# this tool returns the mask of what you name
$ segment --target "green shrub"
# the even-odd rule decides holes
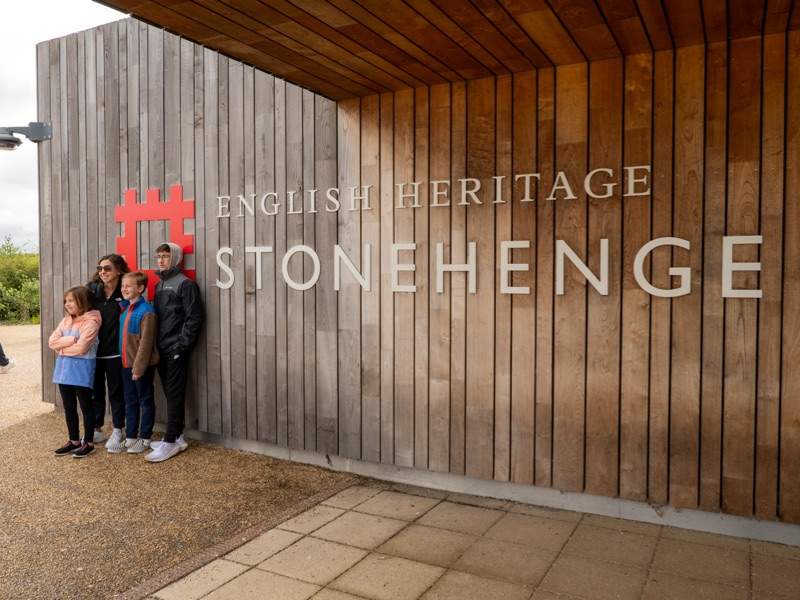
[[[38,254],[25,253],[22,248],[14,244],[10,238],[6,237],[0,245],[0,321],[23,322],[38,322],[40,315],[39,282],[39,258]]]

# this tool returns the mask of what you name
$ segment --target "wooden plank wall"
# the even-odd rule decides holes
[[[800,33],[771,35],[407,90],[335,103],[216,53],[129,19],[38,45],[39,119],[53,121],[54,140],[39,147],[43,334],[48,334],[62,313],[61,290],[86,280],[96,256],[113,250],[118,230],[113,214],[124,190],[183,184],[185,197],[196,199],[194,268],[206,302],[207,323],[194,357],[189,424],[206,432],[388,464],[800,523],[800,336],[800,230],[800,166]],[[299,190],[317,189],[317,213],[289,214],[243,216],[234,197],[230,219],[217,219],[216,196]],[[480,205],[398,209],[398,183],[450,179],[453,195],[464,176],[481,181]],[[645,262],[645,272],[656,287],[675,285],[669,267],[691,267],[692,294],[672,299],[651,297],[634,282],[633,258],[645,241],[666,235],[690,239],[692,250],[661,248]],[[653,164],[651,196],[624,198],[619,184],[606,199],[589,198],[580,184],[589,169]],[[762,260],[762,271],[734,275],[735,287],[762,287],[763,299],[721,299],[721,235],[764,235],[762,246],[737,249],[736,261]],[[554,293],[556,239],[563,240],[597,273],[603,239],[609,239],[609,295],[602,296],[567,262],[564,295]],[[300,243],[318,249],[322,275],[316,287],[300,292],[286,286],[280,270],[286,251]],[[444,294],[435,293],[436,243],[442,243],[444,263],[467,263],[470,242],[477,243],[477,294],[469,293],[466,273],[446,273]],[[500,242],[513,239],[531,244],[514,250],[510,260],[531,266],[512,275],[510,285],[530,287],[531,294],[500,294]],[[366,243],[371,245],[370,290],[364,290],[344,265],[340,292],[332,287],[337,242],[363,273]],[[399,284],[416,286],[416,293],[391,293],[391,243],[416,243],[396,258],[417,268],[400,274]],[[230,245],[237,283],[230,291],[217,288],[216,251]],[[166,233],[164,224],[151,223],[138,230],[142,262]],[[572,178],[577,199],[546,201],[558,170]],[[350,186],[370,186],[370,210],[348,211]],[[289,274],[298,281],[310,276],[313,263],[301,254],[289,260]],[[525,188],[512,174],[540,171],[531,188],[536,202],[523,202]],[[339,185],[342,211],[323,211],[325,189]],[[56,401],[49,379],[54,357],[44,349],[45,399]],[[253,244],[274,247],[259,259],[242,251]],[[422,183],[419,204],[430,203],[430,188]]]

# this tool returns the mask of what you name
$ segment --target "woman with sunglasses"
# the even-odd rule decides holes
[[[111,406],[113,432],[105,447],[110,452],[119,452],[124,445],[125,407],[122,383],[122,366],[118,340],[120,305],[122,301],[121,284],[122,275],[129,272],[129,268],[124,258],[116,254],[109,254],[100,258],[93,278],[87,285],[93,308],[100,312],[102,321],[98,336],[99,341],[93,391],[93,411],[95,419],[94,443],[101,443],[104,439],[102,428],[105,417],[106,395],[106,382],[108,389],[108,395]]]

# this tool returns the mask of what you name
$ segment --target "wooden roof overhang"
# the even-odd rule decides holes
[[[107,5],[333,99],[367,95],[413,87],[485,77],[542,68],[773,33],[800,28],[800,0],[96,0]]]

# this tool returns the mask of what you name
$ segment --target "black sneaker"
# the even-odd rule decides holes
[[[80,449],[74,452],[73,458],[82,458],[87,456],[95,452],[95,445],[83,444]]]
[[[77,451],[82,448],[80,444],[74,444],[69,440],[65,445],[55,450],[54,453],[57,456],[64,456],[72,453]]]

